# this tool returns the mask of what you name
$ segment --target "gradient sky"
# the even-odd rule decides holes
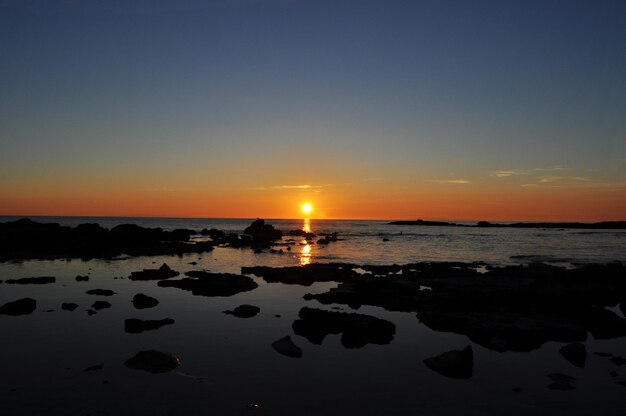
[[[319,218],[407,218],[477,220],[625,220],[626,211],[626,1],[617,1],[217,0],[0,0],[0,215],[61,215],[239,217],[298,217],[301,202],[311,201]]]

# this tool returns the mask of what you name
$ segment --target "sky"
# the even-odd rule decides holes
[[[571,221],[626,220],[626,1],[586,1],[246,0],[0,0],[0,215],[41,215],[298,218],[303,202],[311,202],[316,218]]]

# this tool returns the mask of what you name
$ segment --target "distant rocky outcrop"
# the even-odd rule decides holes
[[[474,225],[437,221],[426,221],[420,219],[416,220],[406,220],[389,222],[390,225],[432,226],[476,227],[483,228],[501,228],[505,227],[514,228],[539,228],[562,229],[626,229],[626,221],[609,221],[592,223],[572,222],[523,222],[500,224],[502,223],[491,223],[487,221],[480,221]]]
[[[160,268],[156,269],[144,269],[141,271],[131,272],[130,280],[160,280],[167,279],[178,276],[180,273],[171,269],[166,263],[163,263]]]
[[[252,237],[252,246],[257,247],[269,247],[273,242],[282,238],[282,232],[271,225],[265,223],[264,219],[256,219],[244,230],[244,234],[248,235]]]

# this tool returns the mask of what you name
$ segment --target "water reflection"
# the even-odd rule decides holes
[[[310,219],[308,218],[304,218],[303,220],[303,224],[302,229],[304,232],[308,233],[312,232]]]
[[[300,264],[304,266],[310,264],[312,259],[311,252],[311,245],[308,244],[300,246],[301,250],[300,251]],[[306,243],[306,240],[304,240],[304,243]]]

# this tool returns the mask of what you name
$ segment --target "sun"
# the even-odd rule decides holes
[[[309,203],[305,203],[301,206],[301,210],[303,214],[307,215],[312,213],[313,211],[313,206]]]

